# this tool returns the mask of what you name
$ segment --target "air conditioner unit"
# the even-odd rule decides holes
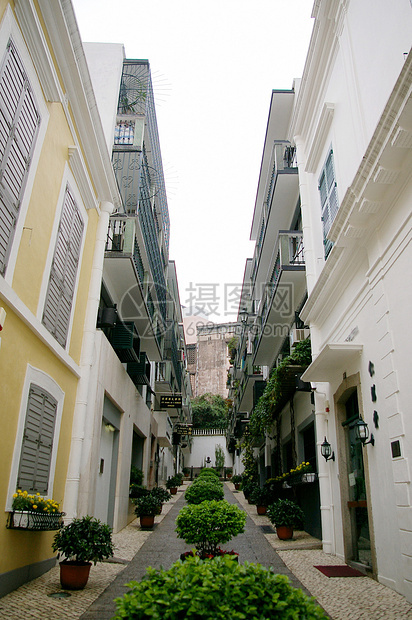
[[[310,332],[309,328],[293,328],[290,333],[290,345],[291,347],[295,346],[298,342],[302,342],[310,336]]]

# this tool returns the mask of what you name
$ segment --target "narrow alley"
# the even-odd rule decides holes
[[[156,517],[154,530],[142,531],[136,520],[113,537],[116,547],[115,557],[111,561],[93,565],[88,585],[84,590],[73,591],[66,597],[61,597],[58,566],[36,579],[22,586],[0,600],[0,617],[10,620],[20,620],[23,608],[25,619],[66,620],[110,620],[115,612],[114,598],[120,597],[128,590],[124,585],[133,580],[140,580],[145,573],[148,566],[169,568],[188,547],[183,540],[177,538],[175,532],[175,520],[179,511],[185,503],[184,494],[189,482],[185,482],[171,501],[164,505],[162,514]],[[266,516],[256,515],[256,506],[248,504],[241,491],[235,491],[233,483],[225,482],[225,500],[238,505],[248,513],[245,532],[225,545],[227,549],[232,548],[239,553],[239,561],[259,563],[289,577],[291,583],[309,595],[314,596],[332,620],[384,619],[395,620],[412,617],[412,608],[401,595],[367,577],[328,578],[316,569],[316,565],[344,564],[337,557],[324,554],[319,541],[301,532],[296,532],[293,541],[280,541]]]

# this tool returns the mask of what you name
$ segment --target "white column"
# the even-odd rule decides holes
[[[332,472],[336,466],[336,462],[331,459],[327,461],[321,455],[321,445],[326,437],[331,444],[328,426],[329,404],[325,394],[319,391],[315,391],[315,416],[316,438],[318,461],[318,470],[320,497],[320,502],[322,533],[322,538],[323,552],[331,554],[335,553],[334,516],[334,507],[331,480]],[[332,444],[332,451],[334,449]]]
[[[78,384],[76,400],[74,409],[72,437],[63,508],[67,515],[68,520],[77,517],[79,508],[78,504],[82,463],[87,462],[88,455],[84,455],[84,442],[89,400],[91,369],[93,358],[97,316],[98,312],[103,271],[104,254],[110,215],[114,209],[113,203],[102,202],[100,206],[100,214],[97,228],[92,268],[86,311],[81,357],[80,362],[81,374]],[[91,419],[89,423],[93,423]]]

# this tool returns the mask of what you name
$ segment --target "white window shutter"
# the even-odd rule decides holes
[[[69,187],[67,187],[65,197],[51,270],[43,317],[43,323],[50,332],[63,347],[66,345],[67,336],[69,325],[81,246],[84,224],[81,214]]]

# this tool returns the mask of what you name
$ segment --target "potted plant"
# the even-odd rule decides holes
[[[141,497],[135,500],[135,512],[136,516],[140,518],[140,526],[143,528],[149,528],[153,527],[154,523],[155,516],[159,514],[159,508],[162,503],[157,496],[150,493],[149,494]]]
[[[236,474],[232,476],[232,481],[234,485],[236,490],[239,490],[241,482],[242,482],[242,476],[237,474]]]
[[[173,496],[177,493],[177,489],[180,484],[180,480],[181,479],[176,476],[172,476],[174,477],[169,477],[167,481],[166,482],[166,487]]]
[[[245,527],[246,513],[235,505],[231,504],[224,500],[220,501],[211,500],[198,504],[190,504],[182,508],[179,513],[176,520],[176,530],[178,537],[184,539],[186,543],[194,545],[197,550],[197,554],[201,557],[206,557],[215,556],[219,545],[228,542],[233,537],[243,532]]]
[[[271,522],[275,525],[278,538],[282,540],[286,540],[293,537],[293,528],[302,526],[304,518],[304,514],[301,508],[294,501],[285,499],[280,499],[268,506],[267,513]]]
[[[127,618],[204,618],[216,620],[231,618],[295,618],[315,620],[326,620],[327,615],[317,604],[314,599],[306,595],[301,589],[293,587],[286,576],[277,574],[271,569],[252,563],[239,564],[225,556],[212,561],[202,561],[197,557],[190,557],[184,562],[177,561],[169,569],[159,568],[148,568],[144,579],[128,583],[128,589],[124,595],[116,599],[116,613],[113,620],[123,620]]]
[[[160,514],[162,509],[163,503],[164,503],[170,500],[171,496],[171,495],[167,490],[162,487],[157,486],[152,489],[149,493],[159,501],[158,515],[159,514]]]
[[[267,511],[267,508],[273,499],[273,496],[270,490],[267,486],[261,487],[256,486],[252,491],[250,495],[250,499],[251,503],[256,505],[258,515],[265,515]]]
[[[88,580],[91,565],[113,556],[114,552],[114,546],[112,540],[112,529],[106,524],[90,516],[73,519],[69,524],[61,528],[55,535],[52,545],[53,551],[57,551],[59,556],[63,555],[65,559],[60,562],[60,581],[63,588],[76,590],[84,588]]]
[[[9,515],[7,527],[11,529],[33,530],[35,531],[58,530],[63,524],[63,517],[65,513],[61,512],[59,504],[52,499],[43,498],[39,493],[31,494],[19,488],[13,496],[12,509]]]
[[[188,479],[190,472],[190,468],[188,467],[183,467],[182,471],[186,479],[187,477]]]

